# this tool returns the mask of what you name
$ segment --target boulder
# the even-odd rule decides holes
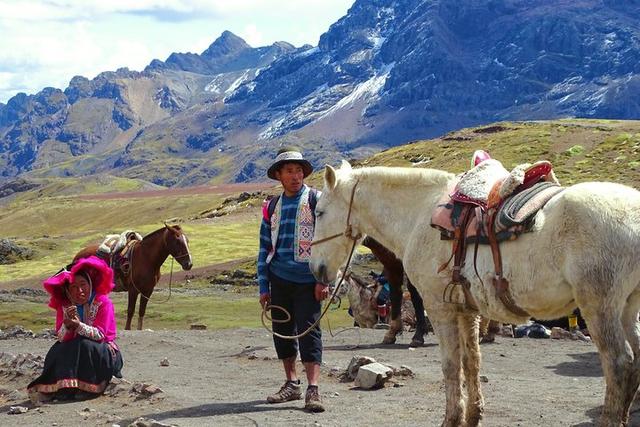
[[[349,379],[352,380],[356,379],[359,369],[362,366],[377,362],[372,358],[367,356],[355,355],[351,360],[348,366],[346,374]]]
[[[393,370],[385,365],[375,362],[360,367],[355,381],[355,385],[363,389],[373,389],[383,387],[385,382],[389,380],[393,375]]]

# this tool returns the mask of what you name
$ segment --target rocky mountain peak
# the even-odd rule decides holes
[[[166,61],[153,60],[143,74],[124,70],[102,73],[92,80],[75,76],[64,93],[47,88],[40,96],[17,95],[0,108],[0,174],[11,175],[64,161],[80,153],[109,153],[109,162],[79,162],[68,174],[101,172],[140,177],[137,166],[156,158],[144,178],[161,185],[185,185],[206,182],[217,175],[232,180],[261,179],[273,147],[295,140],[316,165],[346,157],[362,157],[381,149],[413,140],[432,137],[455,129],[502,120],[530,120],[569,117],[626,119],[640,117],[640,12],[640,0],[355,0],[349,11],[322,34],[317,45],[297,48],[283,41],[254,49],[233,33],[225,30],[203,53],[172,53]],[[121,150],[123,138],[129,138],[125,150]]]
[[[209,59],[223,57],[227,55],[234,54],[246,49],[250,49],[252,47],[245,42],[246,41],[229,31],[224,31],[206,50],[202,52],[201,57]]]

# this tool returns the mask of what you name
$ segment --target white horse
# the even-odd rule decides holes
[[[638,323],[640,300],[640,192],[621,184],[592,182],[574,185],[553,197],[536,217],[533,231],[501,245],[504,274],[516,304],[537,319],[554,319],[566,315],[579,305],[599,352],[606,380],[604,407],[600,421],[603,426],[626,426],[630,406],[640,383],[640,330]],[[324,178],[325,187],[316,209],[315,240],[329,239],[313,246],[310,266],[317,280],[329,283],[344,263],[353,241],[365,233],[375,238],[401,258],[408,276],[421,293],[440,342],[446,393],[446,410],[443,426],[477,426],[482,418],[484,404],[479,379],[478,313],[470,311],[462,305],[443,301],[443,294],[451,276],[451,267],[438,274],[438,267],[447,261],[451,253],[451,242],[440,241],[440,232],[429,226],[430,216],[439,199],[454,181],[454,174],[438,170],[376,167],[352,170],[346,161],[338,171],[327,165]],[[509,323],[523,323],[528,319],[514,315],[499,300],[492,285],[494,266],[490,249],[481,245],[477,258],[477,269],[482,279],[481,283],[473,270],[473,251],[469,251],[462,273],[471,283],[471,292],[482,315]],[[464,294],[457,286],[453,296],[456,301],[464,302]]]

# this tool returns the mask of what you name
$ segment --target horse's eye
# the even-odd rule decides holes
[[[320,210],[316,210],[315,215],[316,215],[316,219],[317,218],[321,217],[324,213],[324,212]]]

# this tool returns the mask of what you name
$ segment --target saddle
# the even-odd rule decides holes
[[[131,266],[131,258],[133,251],[133,246],[138,242],[142,240],[142,236],[138,233],[131,230],[127,230],[119,235],[115,234],[107,235],[104,240],[99,246],[96,255],[106,261],[114,271],[121,273],[125,277],[130,274]],[[116,278],[118,289],[124,290],[124,285],[119,278]]]
[[[452,279],[445,291],[445,301],[447,291],[451,292],[455,286],[461,285],[465,298],[466,304],[470,309],[477,310],[477,306],[470,291],[470,282],[460,273],[465,262],[467,245],[474,242],[474,268],[479,244],[488,244],[491,248],[495,272],[493,283],[498,297],[511,312],[519,316],[530,317],[528,313],[516,304],[510,293],[508,280],[503,277],[502,263],[499,242],[516,239],[520,234],[530,231],[537,213],[554,196],[563,190],[556,178],[551,164],[545,160],[536,163],[519,165],[510,172],[505,169],[499,161],[492,159],[483,151],[477,151],[472,162],[473,168],[460,176],[453,189],[449,189],[443,196],[432,214],[431,226],[441,231],[441,239],[453,241],[451,258],[439,268],[438,272],[442,271],[454,260]]]

